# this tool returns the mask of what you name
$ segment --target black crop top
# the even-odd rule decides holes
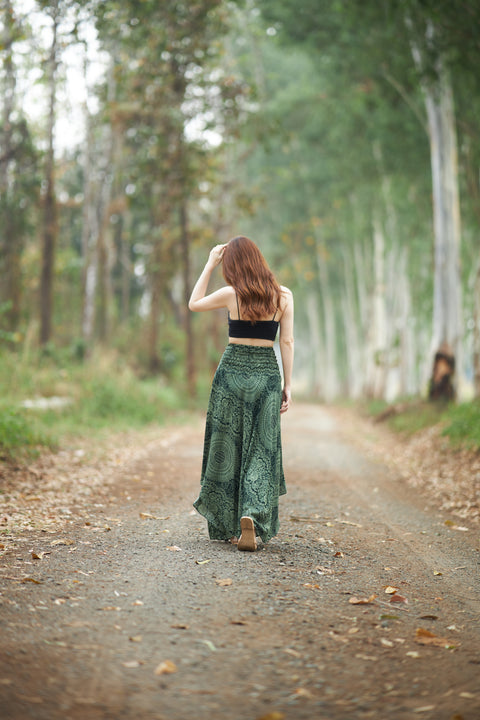
[[[249,320],[236,319],[232,319],[229,312],[228,317],[229,337],[238,338],[260,339],[274,341],[278,330],[279,322],[274,319],[277,312],[276,310],[272,320],[259,320],[254,322]],[[240,319],[240,315],[237,297],[237,308]]]

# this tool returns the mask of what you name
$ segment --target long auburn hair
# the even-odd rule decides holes
[[[262,319],[269,315],[273,317],[278,308],[281,294],[280,287],[261,252],[254,242],[245,236],[238,236],[228,242],[223,255],[223,274],[225,281],[235,289],[242,311],[242,318],[254,322]]]

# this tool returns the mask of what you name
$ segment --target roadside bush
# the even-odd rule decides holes
[[[14,458],[20,451],[26,451],[30,454],[35,453],[39,446],[46,446],[53,447],[54,443],[51,437],[37,430],[34,425],[26,416],[26,414],[10,407],[0,409],[0,456],[3,458]]]
[[[453,406],[449,407],[446,418],[448,423],[443,432],[443,434],[449,437],[451,441],[457,444],[463,444],[474,448],[480,450],[480,401],[476,401]]]

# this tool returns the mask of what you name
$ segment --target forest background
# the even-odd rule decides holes
[[[147,422],[198,397],[203,400],[227,335],[222,314],[191,315],[186,306],[191,289],[212,245],[243,233],[257,242],[280,280],[294,291],[296,316],[296,392],[324,401],[371,398],[388,401],[425,395],[435,352],[446,342],[455,356],[457,396],[478,410],[480,391],[480,74],[480,6],[473,0],[368,0],[362,1],[284,0],[0,0],[0,84],[3,101],[0,122],[0,426],[3,446],[38,442],[29,408],[53,397],[42,422],[54,424],[59,415],[72,432],[116,422]]]

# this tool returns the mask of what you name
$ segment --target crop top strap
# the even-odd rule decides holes
[[[237,306],[238,319],[240,320],[240,313],[239,308],[238,297],[236,293],[235,294]]]
[[[273,322],[275,319],[275,317],[278,311],[278,307],[277,307],[274,313],[272,320]]]

